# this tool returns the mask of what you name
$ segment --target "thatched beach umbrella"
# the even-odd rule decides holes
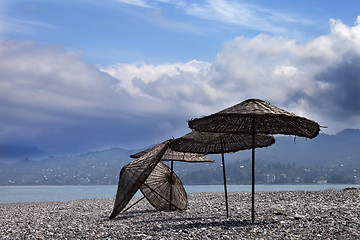
[[[216,154],[221,153],[222,157],[223,176],[225,197],[226,209],[226,216],[229,217],[227,192],[226,175],[224,156],[224,153],[228,153],[235,152],[241,150],[251,149],[253,145],[252,136],[248,134],[238,134],[216,133],[201,132],[193,131],[181,137],[176,139],[171,142],[169,146],[173,150],[193,153],[212,154]],[[255,134],[255,147],[259,148],[269,146],[275,143],[275,138],[271,136],[262,134]]]
[[[198,153],[194,152],[182,152],[173,150],[169,148],[168,148],[164,154],[161,159],[161,161],[174,161],[191,162],[198,163],[203,162],[207,162],[211,163],[215,162],[215,161],[207,157],[203,154]],[[158,146],[158,145],[155,146],[140,152],[139,152],[129,156],[132,158],[138,158],[144,155]]]
[[[115,218],[125,207],[131,199],[135,194],[141,185],[145,183],[146,180],[161,159],[167,149],[169,144],[171,140],[168,140],[159,145],[151,151],[139,158],[129,163],[122,168],[120,174],[118,187],[114,206],[112,214],[110,215],[110,219]]]
[[[188,153],[208,154],[229,153],[236,152],[240,150],[252,149],[252,135],[248,134],[239,134],[217,133],[203,132],[193,131],[179,138],[175,139],[170,143],[169,148],[176,151],[182,151]],[[273,136],[262,134],[255,134],[255,141],[256,139],[255,145],[257,148],[266,147],[271,145],[276,142]]]
[[[150,203],[153,206],[158,210],[169,210],[169,201],[171,201],[171,206],[170,210],[174,210],[176,209],[181,210],[185,210],[188,205],[187,195],[182,183],[175,173],[173,173],[169,167],[163,163],[159,162],[148,178],[144,184],[140,186],[140,190]],[[171,195],[170,200],[165,199]]]
[[[245,133],[252,134],[253,138],[252,159],[252,222],[254,222],[254,193],[255,171],[255,134],[261,133],[268,134],[276,134],[293,135],[310,138],[310,139],[316,137],[319,133],[320,129],[320,125],[314,121],[299,116],[272,105],[265,101],[258,99],[249,99],[238,104],[223,110],[217,113],[200,118],[194,119],[188,122],[189,127],[192,129],[203,132],[222,133]]]
[[[171,172],[169,179],[172,179],[172,174],[174,174],[173,169],[173,161],[192,162],[196,163],[207,162],[213,163],[215,161],[209,158],[202,154],[194,153],[183,152],[175,151],[169,148],[168,148],[164,154],[161,159],[161,161],[170,161],[171,163],[171,169],[170,167]],[[135,158],[141,157],[142,156],[157,147],[159,145],[157,145],[137,153],[130,156],[130,157]],[[169,186],[169,199],[171,203],[173,199],[173,197],[172,191],[173,185],[171,183]],[[169,204],[169,210],[173,209],[172,208],[171,204]]]

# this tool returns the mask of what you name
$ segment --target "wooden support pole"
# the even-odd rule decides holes
[[[170,204],[172,201],[172,197],[173,193],[172,195],[173,180],[173,160],[171,160],[171,172],[169,181],[170,183],[170,196],[169,200],[170,198]],[[171,203],[169,206],[169,210],[171,210]]]
[[[133,204],[124,210],[123,212],[125,212],[134,206],[145,198],[144,196],[141,198]]]
[[[224,189],[225,195],[226,211],[226,216],[229,217],[228,200],[227,190],[226,175],[225,165],[224,156],[224,152],[222,139],[220,139],[221,148],[222,152],[221,151],[222,157],[223,173]]]
[[[255,119],[253,116],[252,121],[252,216],[251,220],[253,224],[255,220],[255,184]]]

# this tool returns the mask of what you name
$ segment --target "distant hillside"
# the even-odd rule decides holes
[[[46,156],[46,153],[34,146],[29,146],[9,145],[0,145],[0,161],[17,161],[31,158],[33,159],[38,158],[42,158]]]
[[[354,181],[359,181],[353,176],[360,176],[360,130],[349,129],[334,135],[321,134],[314,139],[297,138],[286,136],[276,136],[276,143],[268,148],[256,149],[256,164],[258,181],[265,181],[265,176],[274,174],[278,177],[273,182],[293,183],[298,182],[312,182],[320,180],[326,180],[330,182],[339,183]],[[37,184],[41,185],[60,184],[117,184],[120,170],[125,165],[133,160],[128,156],[141,150],[126,150],[118,148],[114,148],[102,151],[91,152],[75,156],[61,156],[47,157],[40,160],[34,161],[32,157],[23,157],[32,152],[37,152],[36,148],[30,148],[33,150],[22,156],[25,151],[20,151],[17,155],[21,160],[9,162],[0,157],[0,185],[17,184]],[[217,154],[208,156],[216,161],[216,163],[190,163],[176,162],[173,169],[180,177],[185,184],[222,184],[221,155]],[[248,183],[249,179],[239,176],[239,170],[244,170],[251,156],[251,151],[247,150],[225,155],[228,177],[233,184]],[[298,177],[294,178],[280,179],[283,175]],[[281,168],[281,172],[274,171]]]
[[[255,175],[256,183],[261,184],[311,184],[322,183],[345,184],[350,184],[359,183],[360,178],[354,178],[354,168],[349,166],[344,166],[340,168],[330,168],[306,167],[291,163],[277,163],[256,159],[256,173]],[[223,184],[222,166],[215,166],[217,167],[206,169],[201,169],[191,172],[187,172],[181,175],[181,179],[184,184]],[[243,160],[226,163],[226,176],[228,184],[251,184],[251,160]]]
[[[256,159],[261,159],[272,162],[287,163],[294,163],[305,166],[332,166],[342,164],[355,164],[360,162],[360,130],[350,129],[341,132],[335,135],[320,134],[315,139],[308,139],[299,137],[287,136],[279,136],[275,135],[276,141],[271,147],[256,149]],[[249,159],[251,158],[251,151],[249,150],[236,152],[237,153],[226,154],[226,159],[229,161]],[[220,155],[211,156],[220,160]]]
[[[118,148],[114,148],[103,151],[92,152],[76,156],[63,156],[51,157],[38,161],[29,160],[29,159],[13,163],[0,163],[0,185],[6,185],[10,184],[21,185],[59,185],[98,184],[117,184],[120,170],[124,165],[131,161],[129,155],[135,152]]]
[[[276,136],[276,144],[266,148],[256,149],[255,154],[256,158],[257,180],[264,183],[264,176],[268,174],[276,174],[278,177],[275,183],[311,183],[323,180],[334,183],[360,182],[360,130],[352,129],[347,129],[335,135],[331,135],[321,134],[317,137],[313,139],[308,139],[296,137],[282,136]],[[218,163],[209,167],[200,165],[194,172],[178,172],[183,182],[187,184],[204,184],[211,181],[214,185],[222,182],[221,158],[220,154],[209,156]],[[245,166],[245,163],[251,159],[251,151],[247,150],[225,155],[227,174],[232,184],[249,183],[250,179],[245,177],[240,176],[239,166]],[[281,175],[294,176],[298,177],[279,180]],[[277,172],[273,170],[274,165],[283,172]]]
[[[340,163],[344,164],[360,162],[360,130],[354,130],[347,129],[335,135],[331,135],[321,134],[317,137],[313,139],[297,138],[296,139],[289,137],[276,137],[276,143],[263,151],[259,151],[258,157],[274,162],[289,163],[295,163],[307,166],[332,166]]]

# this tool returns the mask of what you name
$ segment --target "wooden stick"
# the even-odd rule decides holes
[[[252,223],[254,223],[255,219],[255,209],[254,211],[255,205],[255,199],[254,201],[255,195],[255,119],[253,116],[252,121]]]
[[[169,201],[166,197],[163,196],[154,189],[150,187],[150,186],[145,183],[143,183],[143,184],[156,194],[172,205],[176,208],[181,211],[181,209],[173,203]]]
[[[127,208],[122,212],[125,212],[131,208],[145,198],[144,195],[143,197]]]
[[[222,152],[221,151],[222,157],[223,173],[224,189],[225,194],[226,210],[226,216],[229,217],[228,202],[227,188],[226,177],[225,165],[224,156],[224,152],[222,139],[220,139],[221,148]]]
[[[171,168],[170,183],[170,201],[169,210],[171,210],[172,195],[172,190],[173,190],[172,188],[173,184],[172,179],[173,181],[173,159],[171,162]]]

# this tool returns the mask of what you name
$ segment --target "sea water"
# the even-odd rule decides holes
[[[117,189],[117,185],[94,185],[90,186],[84,185],[78,185],[76,186],[0,186],[0,203],[15,203],[36,202],[59,201],[64,201],[80,199],[99,198],[115,198]],[[281,191],[296,190],[315,191],[329,189],[343,189],[349,187],[360,187],[360,185],[329,185],[255,185],[255,191]],[[224,192],[224,185],[184,185],[185,189],[187,193],[210,192]],[[246,191],[251,192],[251,185],[227,185],[228,192]],[[137,196],[141,196],[140,190],[135,195]]]

